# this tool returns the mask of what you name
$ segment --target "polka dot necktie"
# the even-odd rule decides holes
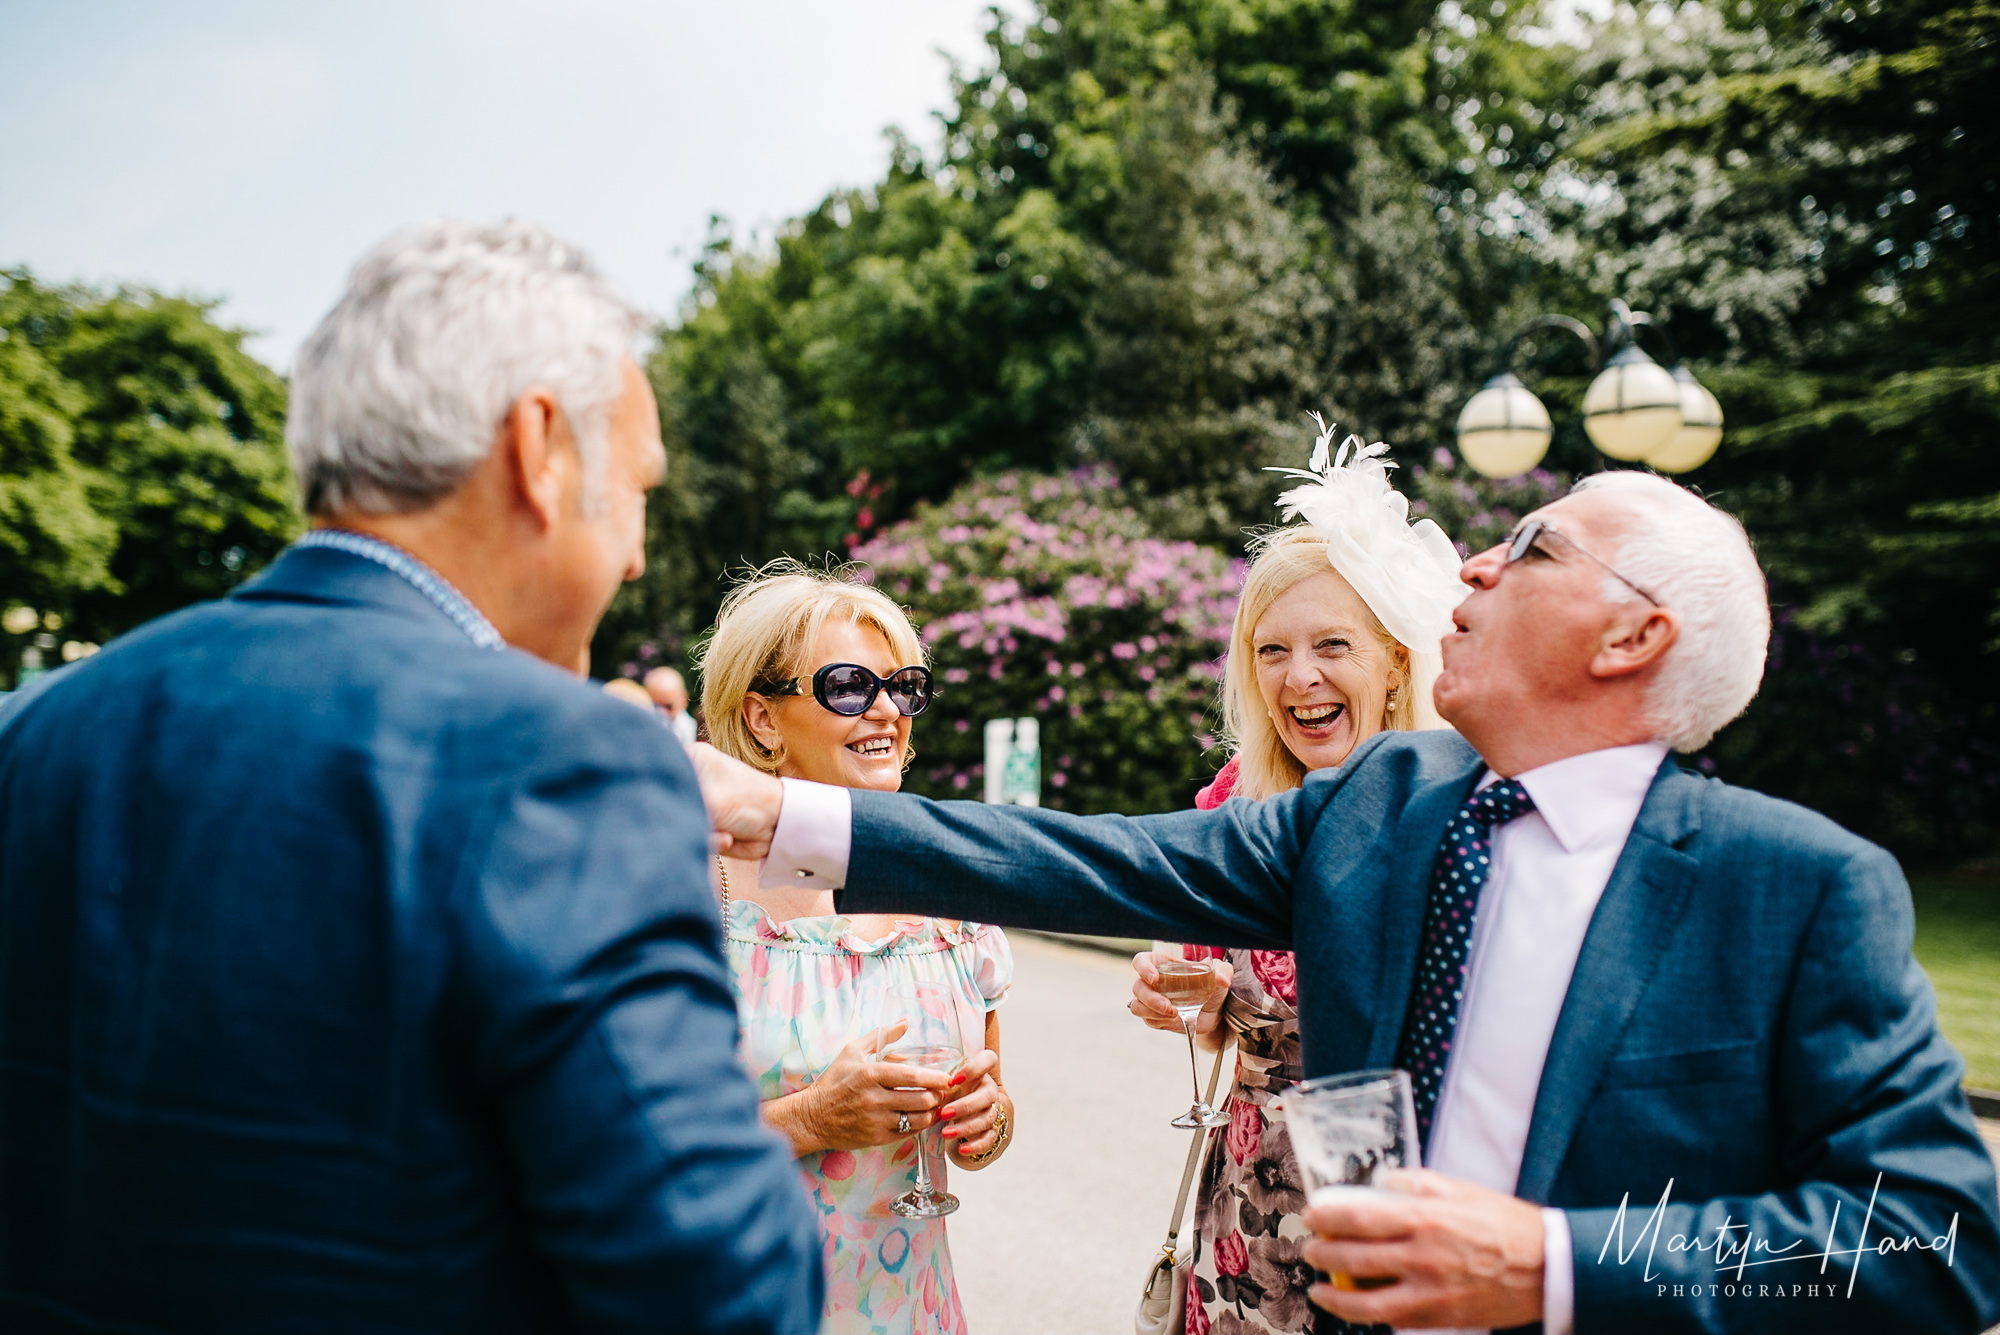
[[[1451,1049],[1463,993],[1473,921],[1491,864],[1493,828],[1533,811],[1533,801],[1519,781],[1505,779],[1472,794],[1447,827],[1432,872],[1425,910],[1419,957],[1394,1064],[1411,1074],[1420,1144],[1427,1146],[1434,1112]]]

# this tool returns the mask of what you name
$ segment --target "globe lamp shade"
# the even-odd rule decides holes
[[[1615,460],[1638,461],[1667,446],[1683,425],[1680,388],[1671,374],[1634,345],[1626,345],[1587,388],[1583,403],[1586,432],[1599,451]]]
[[[1494,376],[1467,403],[1458,418],[1456,430],[1460,454],[1471,467],[1486,477],[1507,478],[1521,475],[1539,463],[1548,449],[1552,432],[1551,419],[1543,403],[1509,372]]]
[[[1683,363],[1671,372],[1680,390],[1683,425],[1666,445],[1648,454],[1645,462],[1662,473],[1685,473],[1701,466],[1713,456],[1723,435],[1723,417],[1719,402],[1714,395],[1698,382]]]

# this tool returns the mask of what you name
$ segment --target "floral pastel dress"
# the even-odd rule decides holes
[[[742,1032],[741,1059],[766,1101],[799,1090],[816,1078],[848,1042],[880,1026],[882,997],[897,983],[946,982],[958,999],[961,1026],[969,1049],[983,1042],[986,1014],[1000,1004],[1012,980],[1012,957],[1004,936],[997,927],[925,918],[897,919],[889,934],[876,942],[860,939],[847,916],[797,918],[780,925],[753,902],[732,902],[725,919],[725,950],[738,993]],[[806,1191],[820,1214],[827,1288],[823,1335],[964,1335],[965,1328],[942,1219],[904,1219],[890,1212],[889,1203],[915,1185],[916,1138],[856,1151],[828,1150],[798,1160]],[[930,1130],[935,1188],[946,1190],[944,1159]]]
[[[1212,1137],[1195,1204],[1195,1255],[1186,1308],[1187,1335],[1239,1335],[1244,1332],[1298,1332],[1313,1330],[1314,1310],[1306,1295],[1316,1275],[1299,1253],[1310,1235],[1301,1218],[1307,1200],[1285,1125],[1270,1105],[1304,1075],[1298,1027],[1295,956],[1290,952],[1189,948],[1188,955],[1230,959],[1235,973],[1219,1018],[1237,1036],[1237,1066],[1229,1098],[1230,1123]],[[1206,810],[1227,798],[1235,772],[1234,760],[1196,800]]]

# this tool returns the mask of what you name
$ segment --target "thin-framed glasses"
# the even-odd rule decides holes
[[[851,717],[862,715],[872,707],[880,693],[886,692],[902,717],[914,717],[925,710],[935,694],[930,670],[921,666],[906,666],[884,678],[862,665],[847,663],[832,663],[819,668],[811,678],[810,692],[820,705],[836,715]],[[800,695],[806,690],[799,677],[779,681],[762,681],[752,684],[751,692],[768,696]]]
[[[1553,537],[1596,564],[1656,607],[1664,607],[1658,598],[1545,520],[1532,519],[1523,523],[1508,540],[1505,563],[1510,565],[1523,559],[1542,537]]]

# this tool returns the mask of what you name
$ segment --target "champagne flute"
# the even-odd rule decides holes
[[[947,1073],[964,1064],[965,1046],[956,997],[949,985],[939,982],[915,982],[892,987],[886,995],[882,1019],[885,1026],[906,1025],[903,1033],[881,1052],[883,1059]],[[935,1190],[930,1163],[930,1135],[924,1131],[914,1132],[917,1155],[915,1188],[891,1202],[891,1211],[902,1217],[941,1217],[957,1210],[961,1202],[949,1193]]]
[[[1230,1119],[1228,1115],[1213,1108],[1203,1097],[1200,1084],[1194,1025],[1220,980],[1212,959],[1187,959],[1185,947],[1156,941],[1152,959],[1160,977],[1155,989],[1173,1005],[1188,1041],[1194,1097],[1189,1111],[1171,1120],[1171,1126],[1184,1129],[1207,1129],[1226,1125]]]
[[[1399,1070],[1372,1070],[1302,1081],[1284,1093],[1279,1104],[1312,1204],[1328,1203],[1346,1197],[1381,1193],[1374,1179],[1385,1168],[1421,1166],[1409,1073]],[[1336,1272],[1328,1278],[1337,1289],[1373,1289],[1395,1282],[1389,1277],[1351,1276]]]

